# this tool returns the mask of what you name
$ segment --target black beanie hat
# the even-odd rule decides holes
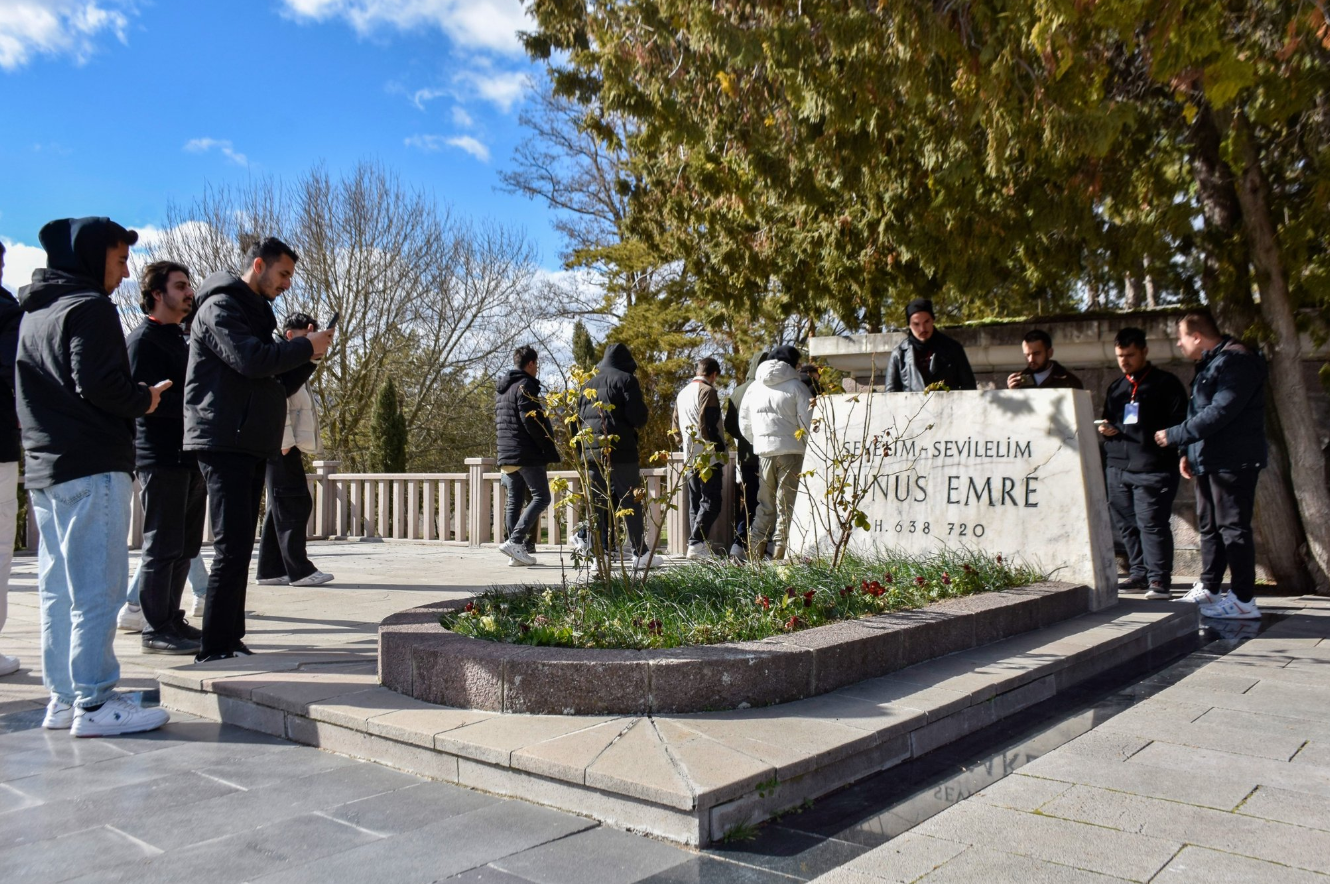
[[[913,314],[917,312],[925,312],[935,319],[935,313],[933,304],[930,298],[917,298],[908,303],[906,309],[906,318],[908,323]]]
[[[780,345],[770,350],[769,359],[781,361],[791,366],[797,368],[800,361],[800,353],[798,349],[792,345]]]

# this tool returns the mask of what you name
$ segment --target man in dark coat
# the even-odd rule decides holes
[[[22,311],[12,293],[0,286],[0,538],[13,538],[15,531],[18,506],[17,485],[21,448],[14,393],[14,368]],[[13,556],[12,544],[0,543],[0,631],[4,626],[7,616],[7,596]],[[0,653],[0,676],[11,674],[21,667],[17,657]],[[5,248],[0,243],[0,278],[3,274]]]
[[[254,244],[246,253],[246,269],[240,277],[224,270],[211,274],[197,290],[185,392],[185,450],[195,453],[205,478],[214,540],[214,559],[209,579],[200,650],[196,659],[202,662],[251,653],[243,642],[245,596],[268,460],[280,455],[289,394],[305,383],[331,343],[331,329],[288,340],[273,337],[277,324],[271,302],[290,287],[298,256],[288,245],[273,237]]]
[[[1251,522],[1259,473],[1268,464],[1264,396],[1267,370],[1263,356],[1237,340],[1221,333],[1209,313],[1191,312],[1182,317],[1177,324],[1178,346],[1184,356],[1197,362],[1186,420],[1154,434],[1158,446],[1185,449],[1179,465],[1183,477],[1196,480],[1197,526],[1201,541],[1202,567],[1199,584],[1182,600],[1200,604],[1203,618],[1260,620],[1261,614],[1254,600],[1256,556]],[[1230,592],[1221,598],[1218,593],[1226,569],[1230,575]]]
[[[611,531],[615,510],[627,510],[626,529],[636,568],[646,568],[650,565],[651,551],[646,549],[642,508],[634,493],[641,483],[638,443],[638,432],[647,423],[649,412],[635,373],[637,365],[626,345],[616,342],[609,345],[595,375],[585,386],[596,393],[594,398],[582,398],[578,418],[592,431],[592,439],[583,449],[592,480],[591,496],[603,549],[617,549],[617,531]],[[602,409],[600,404],[613,405],[613,409]]]
[[[172,387],[163,393],[159,407],[151,414],[138,418],[135,449],[143,512],[143,545],[139,599],[143,621],[141,646],[144,653],[185,655],[198,653],[201,632],[188,623],[180,604],[191,561],[199,554],[204,528],[206,488],[194,454],[182,451],[184,431],[184,395],[189,349],[181,324],[192,310],[195,296],[187,268],[175,262],[163,261],[149,263],[140,274],[140,308],[146,315],[126,341],[134,380],[145,382],[164,378],[172,380]]]
[[[888,367],[886,385],[886,392],[921,392],[933,384],[943,383],[951,390],[977,390],[976,380],[962,345],[934,327],[935,316],[932,301],[923,297],[910,302],[906,309],[908,330],[905,340],[893,350]]]
[[[1029,388],[1046,389],[1084,389],[1083,382],[1053,359],[1052,337],[1043,329],[1033,329],[1023,337],[1022,349],[1026,364],[1025,370],[1008,375],[1007,384],[1009,389]]]
[[[740,560],[746,560],[749,530],[758,505],[760,474],[760,459],[754,451],[751,442],[744,437],[739,422],[739,413],[744,395],[755,379],[758,367],[770,357],[768,351],[762,350],[750,363],[745,382],[736,386],[726,403],[724,417],[724,428],[734,441],[738,458],[737,479],[742,484],[743,495],[736,500],[734,540],[730,550],[731,557]]]
[[[541,386],[538,376],[538,352],[533,348],[525,345],[514,352],[514,367],[498,384],[496,390],[497,461],[506,495],[505,517],[508,536],[499,549],[514,565],[527,566],[537,563],[533,555],[535,537],[539,532],[539,518],[552,502],[546,465],[560,461],[552,427],[541,402]],[[523,504],[529,493],[531,499],[524,509]]]
[[[74,736],[105,736],[155,729],[170,718],[161,707],[144,708],[114,691],[120,672],[112,646],[116,614],[127,592],[129,531],[134,460],[134,419],[155,410],[169,379],[151,386],[133,381],[120,322],[111,294],[128,274],[129,251],[138,235],[103,216],[51,221],[38,233],[48,262],[18,294],[23,311],[16,361],[16,395],[25,456],[25,481],[39,530],[40,562],[38,587],[42,611],[43,680],[51,696],[42,726],[51,729],[69,728]]]
[[[1108,387],[1099,432],[1104,438],[1107,488],[1111,515],[1128,555],[1129,577],[1120,589],[1147,589],[1147,599],[1169,599],[1174,555],[1174,541],[1170,519],[1180,480],[1177,450],[1156,446],[1155,432],[1180,423],[1186,416],[1187,394],[1179,378],[1149,362],[1145,333],[1139,328],[1123,328],[1114,339],[1117,362],[1123,374]]]

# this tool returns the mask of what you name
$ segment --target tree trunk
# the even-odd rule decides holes
[[[1130,311],[1138,309],[1140,305],[1140,295],[1138,283],[1133,275],[1126,275],[1124,278],[1124,309]]]
[[[1261,300],[1261,313],[1275,334],[1270,367],[1271,392],[1277,405],[1290,465],[1290,478],[1297,491],[1296,499],[1307,540],[1312,575],[1319,593],[1330,594],[1330,491],[1326,483],[1325,461],[1304,378],[1299,337],[1270,203],[1269,184],[1262,167],[1255,136],[1244,114],[1237,114],[1234,121],[1242,167],[1238,180],[1238,197]]]
[[[1143,285],[1147,308],[1152,309],[1157,308],[1158,304],[1155,282],[1150,270],[1150,261],[1147,255],[1143,260]]]
[[[1222,328],[1234,331],[1245,329],[1253,347],[1260,324],[1259,310],[1252,298],[1248,248],[1243,234],[1242,215],[1233,172],[1221,158],[1221,137],[1213,113],[1200,94],[1196,96],[1200,110],[1189,132],[1192,165],[1205,224],[1202,240],[1204,250],[1202,280],[1212,309]],[[1306,558],[1306,540],[1289,475],[1288,453],[1284,441],[1277,400],[1267,383],[1267,438],[1270,444],[1270,465],[1257,487],[1254,521],[1262,542],[1262,555],[1279,586],[1299,592],[1311,591],[1314,587]]]

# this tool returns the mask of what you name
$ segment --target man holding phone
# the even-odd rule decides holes
[[[1169,518],[1179,486],[1176,452],[1155,445],[1154,432],[1178,424],[1187,414],[1187,392],[1178,377],[1149,363],[1146,336],[1140,328],[1123,328],[1115,338],[1115,355],[1123,375],[1108,387],[1099,431],[1105,440],[1108,497],[1112,518],[1126,549],[1131,572],[1119,588],[1145,590],[1147,599],[1169,599],[1175,546]]]
[[[128,537],[134,466],[134,419],[154,411],[169,380],[150,385],[134,381],[112,293],[127,276],[129,252],[139,235],[104,217],[52,220],[38,234],[47,255],[47,267],[34,271],[32,284],[19,291],[23,312],[16,362],[17,399],[25,457],[25,481],[40,533],[38,590],[41,604],[43,680],[50,694],[43,727],[70,730],[75,737],[105,736],[151,730],[170,719],[161,707],[143,707],[114,691],[120,672],[113,648],[117,611],[126,595],[128,578]]]

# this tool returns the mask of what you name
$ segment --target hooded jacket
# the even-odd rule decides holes
[[[162,393],[157,410],[138,418],[135,438],[136,464],[137,468],[180,468],[197,469],[197,460],[182,450],[184,429],[183,401],[189,352],[187,340],[180,325],[160,323],[145,316],[139,326],[128,335],[127,344],[132,376],[135,381],[151,385],[166,379],[173,380],[173,386]]]
[[[521,369],[513,368],[496,385],[496,411],[497,463],[501,466],[542,466],[560,461],[560,456],[554,443],[553,430],[540,399],[541,387],[540,381]]]
[[[190,353],[185,386],[185,419],[184,448],[189,451],[218,451],[268,458],[279,455],[287,415],[287,397],[305,383],[314,371],[312,344],[303,336],[289,341],[273,337],[277,322],[270,303],[235,274],[223,270],[210,275],[198,289],[191,329]]]
[[[608,444],[612,449],[609,459],[613,463],[639,463],[638,432],[647,422],[649,414],[639,383],[635,375],[637,365],[626,345],[615,343],[609,345],[595,375],[587,384],[587,388],[595,391],[596,399],[583,398],[579,411],[580,420],[593,431],[594,436],[585,453],[590,457]],[[616,406],[611,410],[603,410],[596,406],[598,402]],[[607,441],[607,436],[618,436],[618,441]]]
[[[801,428],[807,433],[811,425],[811,393],[802,381],[796,368],[780,360],[768,360],[759,366],[755,382],[744,394],[740,407],[740,425],[742,433],[751,443],[756,454],[763,457],[805,453],[806,441],[795,434]]]
[[[0,462],[9,463],[18,461],[22,454],[19,425],[16,408],[15,385],[15,366],[22,311],[17,301],[9,291],[0,286]]]
[[[1186,449],[1185,454],[1192,469],[1197,475],[1223,471],[1260,470],[1268,464],[1268,453],[1265,423],[1265,385],[1267,369],[1264,357],[1233,338],[1224,336],[1219,344],[1203,354],[1192,382],[1186,421],[1167,429],[1167,440],[1170,446]]]
[[[962,344],[938,330],[925,342],[920,342],[907,332],[905,339],[893,350],[888,367],[886,392],[922,392],[931,384],[943,382],[952,390],[977,390],[977,383]],[[921,368],[920,362],[927,367]]]
[[[105,289],[105,255],[116,226],[108,218],[80,218],[50,222],[38,234],[47,255],[47,268],[34,271],[32,284],[21,289],[18,300],[25,314],[20,328],[15,366],[17,407],[25,453],[25,485],[31,489],[41,489],[83,477],[110,472],[132,472],[135,466],[133,419],[146,413],[151,404],[151,391],[133,381],[118,312]]]
[[[762,351],[751,360],[746,377],[746,381],[735,388],[726,403],[724,417],[724,428],[734,441],[740,464],[745,463],[756,457],[751,444],[743,434],[739,420],[740,407],[746,392],[755,381],[758,368],[767,359],[768,351]]]

